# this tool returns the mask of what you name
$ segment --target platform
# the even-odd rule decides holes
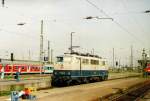
[[[33,87],[37,89],[41,89],[50,88],[51,86],[51,78],[49,77],[43,77],[45,78],[41,77],[43,78],[38,77],[40,78],[29,79],[21,80],[18,82],[15,80],[0,80],[0,93],[1,97],[3,95],[7,95],[11,92],[9,91],[19,91],[27,87]]]

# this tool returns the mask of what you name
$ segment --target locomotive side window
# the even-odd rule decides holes
[[[99,65],[99,60],[91,60],[91,64],[94,65]]]
[[[82,63],[85,64],[89,64],[89,60],[87,59],[82,59]]]

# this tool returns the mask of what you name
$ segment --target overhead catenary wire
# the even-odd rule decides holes
[[[139,42],[140,40],[140,44],[142,44],[143,46],[144,42],[140,39],[136,37],[138,36],[136,36],[127,29],[114,19],[112,21],[119,27],[124,31],[127,33]],[[85,1],[94,7],[101,13],[105,15],[106,17],[111,18],[113,17],[110,16],[101,9],[95,4],[92,2],[88,0],[85,0]]]
[[[146,34],[146,33],[141,23],[139,23],[139,22],[136,18],[136,17],[131,15],[131,16],[133,20],[136,24],[138,27],[138,29],[141,29],[139,30],[143,33],[141,34]],[[122,3],[124,7],[127,11],[128,12],[130,11],[126,8],[128,8],[127,5],[127,1],[126,0],[122,0]],[[148,36],[147,38],[146,36],[147,40],[149,40]],[[144,12],[139,12],[142,13]]]

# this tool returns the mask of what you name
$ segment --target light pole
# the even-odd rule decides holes
[[[71,40],[70,49],[70,53],[74,52],[73,51],[72,44],[72,34],[76,32],[71,32]]]
[[[79,48],[81,46],[74,46],[73,43],[73,33],[74,33],[76,32],[71,32],[71,41],[69,49],[70,50],[70,54],[74,53],[73,52],[73,48]]]
[[[115,66],[115,64],[114,66],[115,56],[115,51],[113,47],[113,62],[112,60],[113,64],[113,70]]]

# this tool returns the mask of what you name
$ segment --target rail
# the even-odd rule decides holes
[[[106,96],[102,98],[100,98],[100,100],[104,101],[102,100],[115,101],[139,101],[139,99],[141,99],[147,92],[150,88],[149,84],[150,86],[150,81],[148,81],[146,82],[141,84],[135,85],[136,86],[124,91],[121,89],[120,88],[116,94],[111,94]]]
[[[38,80],[47,79],[51,76],[49,75],[41,75],[43,76],[39,75],[31,75],[34,77],[31,78],[29,74],[28,76],[30,77],[25,77],[25,75],[22,75],[23,77],[22,76],[20,81],[34,80]],[[127,78],[138,77],[141,75],[137,74],[135,75],[131,75],[120,77],[109,78],[108,80],[112,80],[121,79]],[[10,79],[6,79],[0,80],[0,82],[5,82],[16,81],[16,80],[12,78]],[[37,77],[38,77],[38,78],[37,79]]]

